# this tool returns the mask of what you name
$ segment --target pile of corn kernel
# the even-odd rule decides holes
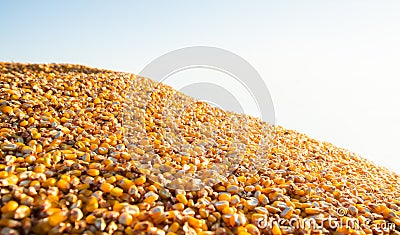
[[[155,234],[159,235],[190,234],[237,234],[246,235],[269,234],[400,234],[400,176],[345,150],[310,138],[303,134],[276,126],[268,149],[260,152],[266,124],[257,119],[223,111],[192,99],[168,87],[131,74],[90,68],[76,65],[0,63],[0,234]],[[194,182],[182,180],[182,169],[197,177],[196,170],[206,172],[210,163],[221,164],[221,169],[231,173],[222,176],[216,181],[207,181],[213,174]],[[295,224],[306,218],[322,221],[319,227]],[[333,218],[346,222],[332,226],[325,218]],[[266,218],[273,219],[269,227],[259,222]],[[232,119],[240,121],[245,119],[247,125],[234,125]],[[384,229],[384,224],[391,224],[390,229]],[[189,188],[196,183],[198,188]],[[232,161],[236,164],[228,165]]]

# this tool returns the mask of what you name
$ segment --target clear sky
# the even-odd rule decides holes
[[[56,62],[75,63],[136,73],[155,58],[172,50],[188,46],[202,45],[220,47],[240,55],[257,69],[269,88],[275,105],[277,124],[306,133],[315,138],[328,141],[361,154],[379,164],[384,165],[400,173],[399,149],[400,141],[400,1],[351,1],[347,0],[327,1],[303,1],[184,1],[6,1],[0,1],[0,61],[30,62],[41,63]]]

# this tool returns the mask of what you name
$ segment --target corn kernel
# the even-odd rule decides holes
[[[92,212],[99,207],[98,200],[97,201],[96,197],[91,197],[87,203],[86,208],[86,209],[88,212]]]
[[[135,179],[135,184],[138,185],[143,185],[146,181],[146,177],[144,176],[140,176],[140,177]]]
[[[68,216],[63,212],[62,211],[55,213],[48,217],[48,222],[50,226],[56,226],[60,224],[62,222],[66,220],[67,220]]]
[[[185,205],[187,205],[188,201],[185,196],[186,195],[180,194],[179,193],[176,197],[177,201],[184,204]]]
[[[115,187],[111,190],[110,194],[113,196],[118,197],[122,195],[123,194],[123,190],[121,188]]]
[[[3,213],[7,213],[15,211],[18,207],[18,203],[15,201],[11,201],[7,202],[2,208],[1,206],[1,212]]]
[[[98,176],[100,173],[101,172],[97,169],[89,169],[87,172],[88,175],[93,176]]]

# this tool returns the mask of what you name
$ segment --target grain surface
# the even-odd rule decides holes
[[[91,68],[78,65],[0,63],[0,234],[218,234],[391,234],[399,234],[400,222],[400,183],[398,175],[355,154],[326,142],[320,142],[300,133],[278,126],[272,127],[255,118],[223,111],[188,97],[167,86],[131,74]],[[322,227],[315,228],[299,224],[306,218],[319,222]],[[328,217],[339,223],[334,226],[327,222]],[[271,224],[265,225],[266,218],[271,219]]]

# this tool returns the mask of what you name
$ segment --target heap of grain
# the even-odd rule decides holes
[[[0,63],[0,203],[1,209],[0,234],[244,234],[299,234],[322,233],[351,234],[399,234],[400,220],[400,185],[399,176],[354,154],[330,144],[317,141],[297,132],[274,126],[274,138],[269,140],[269,150],[260,151],[262,141],[270,127],[258,119],[226,112],[194,100],[168,87],[131,74],[95,69],[77,65],[37,65],[10,63]],[[316,222],[319,226],[301,222],[307,220]],[[231,172],[224,175],[220,172]]]

